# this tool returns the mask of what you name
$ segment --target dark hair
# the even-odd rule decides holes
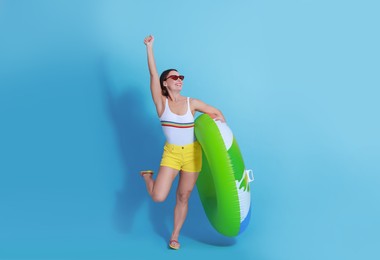
[[[164,71],[163,71],[160,77],[160,84],[162,92],[162,95],[166,97],[169,97],[169,93],[167,89],[163,84],[163,83],[166,79],[168,75],[171,71],[178,71],[175,69],[169,69]]]

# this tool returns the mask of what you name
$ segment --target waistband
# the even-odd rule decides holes
[[[167,147],[173,151],[174,150],[180,151],[183,150],[190,149],[194,149],[196,147],[200,146],[199,142],[197,141],[194,142],[186,145],[180,145],[170,144],[166,142],[165,145]]]

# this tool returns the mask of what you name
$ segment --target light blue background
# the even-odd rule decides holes
[[[379,117],[380,72],[379,7],[378,1],[329,1],[325,0],[255,1],[146,1],[101,0],[97,1],[42,1],[0,0],[0,259],[178,259],[274,259],[378,259],[380,255],[375,248],[379,241],[380,128]],[[152,203],[138,174],[139,169],[158,168],[164,139],[149,92],[149,79],[143,38],[149,34],[156,36],[155,53],[159,71],[174,67],[186,76],[183,94],[198,98],[222,110],[240,145],[247,167],[254,170],[256,179],[252,186],[253,214],[248,229],[237,238],[226,238],[213,231],[205,216],[196,191],[192,195],[189,214],[181,236],[182,250],[168,251],[166,244],[171,231],[175,188],[166,202],[159,204]]]

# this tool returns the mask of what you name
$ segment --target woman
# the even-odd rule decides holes
[[[176,195],[176,205],[174,211],[174,228],[169,242],[169,246],[174,249],[179,249],[180,245],[178,241],[179,234],[186,217],[188,209],[188,201],[201,169],[202,152],[199,143],[195,140],[194,131],[194,115],[196,111],[208,114],[217,120],[225,121],[224,117],[219,110],[199,100],[182,96],[181,92],[183,84],[184,76],[180,75],[177,70],[173,69],[165,70],[159,78],[156,68],[153,51],[153,47],[154,37],[150,35],[143,40],[146,47],[150,77],[150,87],[153,100],[167,141],[165,145],[159,171],[155,180],[152,177],[154,171],[142,171],[139,173],[143,176],[149,194],[155,202],[160,202],[164,201],[169,193],[173,181],[180,171],[180,175]]]

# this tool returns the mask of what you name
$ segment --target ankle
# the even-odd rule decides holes
[[[146,173],[147,174],[143,174],[142,176],[145,180],[148,179],[152,179],[152,174]]]
[[[177,240],[178,242],[179,234],[172,233],[171,238],[171,240]]]

